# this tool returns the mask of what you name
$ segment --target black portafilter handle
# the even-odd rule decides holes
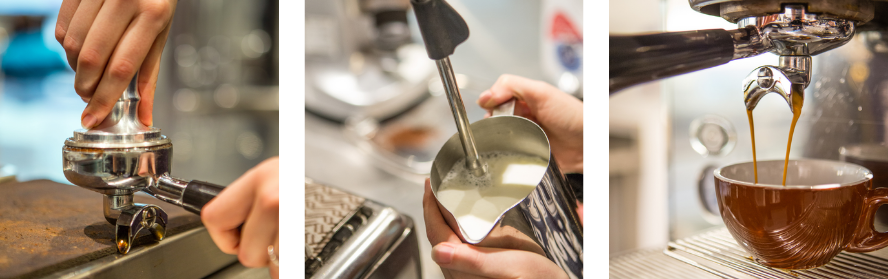
[[[429,57],[434,60],[438,60],[446,58],[454,53],[455,47],[466,40],[469,35],[469,30],[467,25],[463,18],[444,0],[411,0],[418,25]]]
[[[630,86],[646,82],[678,75],[716,66],[730,62],[731,60],[756,55],[764,51],[748,43],[756,38],[750,38],[750,30],[744,29],[734,30],[712,29],[705,30],[673,32],[643,35],[609,36],[609,90],[611,94]],[[752,53],[734,53],[737,48],[752,49]]]
[[[181,207],[193,213],[200,215],[202,208],[214,198],[220,194],[226,187],[208,182],[193,180],[188,181],[171,177],[168,175],[163,175],[158,178],[155,183],[145,189],[146,192],[158,199]]]
[[[191,212],[200,215],[202,207],[218,195],[221,191],[225,189],[225,186],[218,185],[202,181],[192,180],[187,185],[182,195],[182,207]]]

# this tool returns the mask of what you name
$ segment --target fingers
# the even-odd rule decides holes
[[[274,243],[278,228],[278,193],[279,183],[278,178],[279,169],[278,157],[267,160],[249,171],[230,185],[202,209],[201,218],[216,245],[224,252],[230,254],[237,254],[240,261],[246,266],[255,267],[268,265],[267,247]]]
[[[55,35],[56,40],[60,45],[63,44],[68,28],[73,17],[81,1],[79,0],[64,0],[61,5],[60,8],[56,24]]]
[[[251,211],[243,227],[241,241],[238,254],[239,261],[246,267],[262,267],[268,265],[270,259],[268,253],[267,247],[274,244],[274,239],[277,234],[278,228],[278,213],[279,204],[278,185],[277,178],[267,177],[267,181],[263,182],[259,191],[255,198]]]
[[[141,95],[141,101],[139,105],[139,117],[141,122],[147,126],[153,126],[153,112],[154,96],[156,88],[160,66],[162,52],[168,36],[171,25],[167,25],[165,29],[160,34],[156,39],[150,49],[139,71],[138,89]]]
[[[165,19],[171,16],[172,11],[168,1],[154,1],[156,7],[140,7],[141,11],[132,21],[129,28],[124,32],[119,42],[113,42],[110,47],[115,48],[104,69],[98,68],[89,68],[93,66],[100,66],[103,61],[94,65],[86,60],[94,44],[96,45],[97,53],[104,53],[104,42],[94,38],[97,33],[91,33],[87,39],[89,45],[85,45],[78,62],[78,72],[75,78],[75,90],[87,92],[96,85],[95,92],[85,110],[82,117],[82,125],[86,128],[91,128],[88,116],[98,119],[104,119],[110,112],[116,101],[142,65],[158,36],[168,24]],[[95,24],[101,24],[113,18],[104,16],[104,11],[113,9],[113,7],[101,11]]]
[[[72,68],[76,70],[77,64],[77,59],[80,53],[83,44],[90,28],[104,1],[102,0],[82,0],[76,7],[75,11],[67,25],[64,37],[60,43],[66,51],[67,60]],[[73,5],[73,2],[68,4]],[[57,31],[57,36],[59,35]]]
[[[458,237],[449,226],[444,219],[438,207],[438,204],[431,190],[430,180],[426,178],[425,187],[425,191],[423,199],[423,211],[426,228],[427,237],[432,245],[448,241],[457,243],[461,242]]]
[[[201,218],[211,237],[220,250],[228,254],[237,254],[240,236],[240,232],[239,228],[246,219],[253,205],[253,201],[256,193],[251,186],[260,177],[255,168],[249,171],[235,181],[224,190],[215,198],[205,205],[201,212]]]
[[[133,18],[134,8],[130,5],[124,5],[118,1],[109,1],[104,3],[88,31],[78,53],[68,52],[70,61],[72,55],[78,55],[73,57],[76,64],[75,91],[82,97],[91,98],[111,56],[121,38],[128,28]]]
[[[444,242],[433,247],[432,258],[440,267],[456,271],[479,276],[497,278],[568,278],[565,272],[552,261],[545,257],[535,253],[519,250],[492,248],[478,247],[466,244],[461,244]]]
[[[490,95],[486,98],[480,98],[478,103],[482,108],[489,109],[493,109],[498,105],[505,102],[514,97],[529,104],[531,106],[543,99],[541,97],[558,91],[557,89],[546,83],[518,76],[505,74],[500,76],[493,86],[489,89]]]

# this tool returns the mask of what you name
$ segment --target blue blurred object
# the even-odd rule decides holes
[[[47,15],[57,13],[63,0],[0,0],[0,15]]]
[[[9,77],[40,77],[45,76],[53,72],[67,69],[67,63],[60,57],[56,51],[50,49],[45,43],[40,29],[19,31],[13,35],[1,59],[0,68],[5,75]]]

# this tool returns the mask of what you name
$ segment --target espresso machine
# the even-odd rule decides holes
[[[754,109],[757,160],[783,159],[792,115],[789,104],[795,95],[803,99],[804,105],[793,137],[790,159],[805,158],[850,161],[874,170],[874,186],[878,187],[878,163],[888,160],[888,156],[882,156],[886,138],[885,82],[888,78],[882,69],[887,65],[884,41],[888,3],[883,1],[691,1],[671,5],[666,10],[666,21],[685,23],[683,27],[708,16],[719,16],[728,24],[737,24],[737,29],[698,30],[627,36],[610,36],[610,91],[612,95],[627,87],[659,79],[664,108],[668,113],[668,178],[669,240],[681,240],[723,227],[714,193],[713,169],[730,164],[752,160],[752,146],[746,109]],[[885,221],[877,217],[875,228],[884,228]],[[662,257],[663,248],[651,250]],[[678,18],[696,13],[695,17]]]
[[[435,65],[427,60],[422,45],[415,43],[409,26],[407,13],[410,5],[408,0],[372,0],[350,1],[306,1],[306,77],[305,92],[306,110],[316,115],[338,122],[343,122],[350,116],[364,116],[379,120],[388,119],[404,112],[428,98],[429,80],[435,75]]]

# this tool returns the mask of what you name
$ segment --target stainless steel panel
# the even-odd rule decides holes
[[[44,278],[64,278],[68,279],[81,278],[202,278],[237,261],[237,256],[224,254],[215,245],[204,227],[199,227],[186,232],[175,235],[155,244],[147,245],[134,248],[127,255],[115,254],[101,258],[76,267],[58,272]]]

